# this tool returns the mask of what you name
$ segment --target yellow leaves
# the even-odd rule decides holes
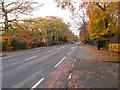
[[[105,20],[106,18],[106,16],[104,16],[103,15],[102,20]]]
[[[8,42],[8,43],[12,42],[10,41],[15,37],[10,35],[11,34],[6,34],[2,36],[1,35],[2,41],[3,42],[9,41]]]
[[[91,5],[89,4],[90,7],[87,8],[87,15],[89,16],[89,20],[90,20],[88,24],[87,28],[91,37],[95,39],[103,39],[105,38],[101,36],[106,35],[111,35],[117,33],[117,31],[116,33],[118,27],[117,26],[117,18],[115,17],[117,14],[113,12],[117,12],[113,10],[117,9],[115,7],[115,3],[101,3],[100,6],[99,6],[94,3],[95,4]],[[102,6],[105,5],[106,7],[106,8]]]
[[[114,44],[109,44],[109,50],[111,51],[120,52],[120,44],[112,43]]]
[[[39,43],[48,41],[52,42],[50,41],[55,41],[63,43],[65,42],[69,42],[77,39],[77,37],[73,38],[73,35],[69,28],[60,18],[54,17],[44,17],[46,18],[42,18],[28,19],[24,21],[26,22],[11,23],[8,31],[7,31],[9,35],[10,36],[6,35],[5,35],[2,37],[3,41],[1,42],[5,42],[5,49],[4,49],[5,51],[7,47],[7,51],[8,50],[12,49],[11,45],[15,46],[14,45],[17,43],[17,45],[22,45],[20,46],[24,45],[23,48],[25,48],[38,47],[36,46],[40,44]],[[7,46],[6,44],[7,42]],[[13,49],[15,48],[13,47],[13,48]],[[20,48],[21,50],[21,47]]]
[[[15,37],[13,36],[11,36],[10,33],[5,33],[2,37],[1,35],[2,41],[3,42],[5,42],[7,47],[6,48],[7,51],[11,51],[12,49],[11,43],[13,38]]]

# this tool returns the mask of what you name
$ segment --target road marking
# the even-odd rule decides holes
[[[37,51],[31,51],[30,53],[39,52]]]
[[[67,54],[68,56],[71,52],[71,51]]]
[[[68,78],[68,80],[70,80],[72,75],[71,72]]]
[[[60,49],[62,48],[57,48]]]
[[[24,53],[21,53],[13,55],[10,56],[2,57],[2,59],[7,58],[8,58],[21,55]]]
[[[45,78],[41,78],[30,90],[32,90],[36,88]]]
[[[47,52],[50,53],[54,51],[52,51]]]
[[[74,47],[71,47],[71,50],[74,50]]]
[[[76,61],[76,60],[77,59],[73,60]]]
[[[34,56],[32,57],[25,59],[28,60],[29,60],[37,57],[38,56]]]
[[[59,63],[54,66],[56,67],[67,57],[64,57]]]
[[[38,50],[34,51],[32,51],[29,53],[38,52],[42,50]]]
[[[72,68],[74,65],[75,64],[72,64]]]

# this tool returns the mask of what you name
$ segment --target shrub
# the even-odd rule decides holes
[[[50,46],[60,44],[59,42],[55,41],[49,41],[47,42],[41,42],[37,44],[37,47],[46,46]]]
[[[120,44],[114,43],[110,44],[109,45],[109,50],[111,51],[120,52]]]
[[[13,39],[11,45],[13,48],[13,50],[22,49],[26,49],[26,43],[24,42],[19,42],[21,41],[17,39]]]
[[[37,45],[37,47],[46,46],[46,43],[44,42],[39,42]]]
[[[2,50],[6,50],[6,42],[2,42]]]
[[[56,41],[50,41],[45,43],[47,44],[45,45],[49,46],[56,45],[60,43]]]
[[[26,44],[25,42],[20,42],[18,48],[19,49],[27,49]]]

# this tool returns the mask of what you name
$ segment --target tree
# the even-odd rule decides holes
[[[69,9],[71,12],[72,13],[71,18],[71,22],[70,23],[71,27],[77,28],[75,29],[82,31],[80,29],[81,27],[83,28],[82,29],[86,30],[86,27],[83,27],[82,26],[85,26],[86,26],[86,25],[88,21],[88,17],[86,13],[86,7],[81,7],[82,2],[79,0],[78,1],[72,0],[56,0],[57,4],[58,2],[58,7],[61,7],[63,9]]]
[[[21,42],[25,43],[26,48],[31,48],[31,45],[35,43],[33,40],[33,35],[31,34],[33,34],[31,30],[30,31],[28,26],[27,25],[29,24],[23,23],[14,23],[16,24],[11,24],[13,28],[10,27],[9,30],[11,31],[10,34],[15,37],[13,38],[16,39]]]
[[[45,24],[45,28],[47,32],[47,37],[49,41],[57,41],[66,42],[67,38],[66,40],[67,36],[67,34],[71,33],[68,26],[60,19],[55,17],[48,17],[45,19],[44,26]]]
[[[23,0],[25,1],[21,0],[16,0],[12,1],[4,0],[0,0],[0,17],[2,17],[2,21],[4,22],[0,22],[0,23],[4,25],[4,29],[1,31],[5,31],[3,32],[6,33],[6,37],[8,37],[8,38],[12,36],[8,33],[10,33],[9,29],[10,25],[9,24],[14,22],[18,22],[19,20],[19,16],[23,15],[27,15],[30,14],[31,10],[32,12],[34,8],[33,9],[33,4],[36,4],[36,2],[32,2],[28,0]],[[11,49],[10,42],[8,45],[8,39],[6,39],[7,47],[8,49],[10,47]]]
[[[19,49],[19,46],[20,45],[22,45],[22,48],[21,46],[20,49],[27,48],[27,49],[29,48],[41,46],[42,43],[43,47],[45,44],[46,46],[48,42],[49,45],[54,45],[54,44],[70,42],[74,40],[76,40],[77,37],[74,36],[70,29],[67,25],[67,24],[63,22],[60,18],[54,17],[46,17],[44,18],[40,18],[26,19],[22,22],[12,23],[8,24],[10,25],[9,29],[10,33],[9,31],[10,36],[12,36],[10,40],[9,39],[10,44],[12,41],[12,46],[11,44],[9,45],[14,47],[14,48],[14,50]],[[3,42],[6,42],[6,38],[9,38],[4,36],[6,35],[4,35],[3,38],[4,39]],[[14,46],[16,43],[18,46],[15,47]]]
[[[33,19],[27,19],[22,23],[15,23],[11,24],[10,30],[13,36],[14,34],[15,38],[19,39],[20,41],[26,43],[26,47],[31,48],[32,44],[35,44],[37,48],[37,45],[40,41],[41,43],[43,38],[44,40],[46,36],[46,31],[42,23],[41,22],[41,18],[35,18]],[[26,22],[26,21],[30,21],[31,22]]]
[[[91,4],[88,4],[87,12],[87,16],[88,15],[90,20],[87,27],[90,35],[91,39],[101,39],[108,40],[115,35],[118,31],[117,32],[118,28],[118,22],[117,24],[118,20],[118,3],[116,2],[107,3],[103,2],[104,3],[96,2]]]
[[[75,42],[79,41],[79,37],[78,36],[73,34],[73,41],[77,41]]]
[[[46,42],[42,40],[46,40],[46,37],[47,33],[45,28],[44,27],[44,23],[43,25],[44,19],[42,18],[36,18],[31,21],[35,21],[36,22],[32,22],[30,25],[31,27],[29,28],[32,28],[33,38],[36,43],[36,48],[37,46],[37,44],[40,42]]]
[[[87,22],[85,25],[83,24],[80,29],[80,40],[83,42],[89,41],[88,40],[89,35],[86,27],[87,26]]]
[[[57,6],[62,8],[63,9],[67,9],[68,8],[73,14],[76,8],[74,4],[77,2],[73,0],[54,0],[59,4]]]
[[[87,12],[88,13],[86,13],[89,19],[89,21],[87,27],[91,40],[92,39],[108,40],[116,35],[117,38],[119,36],[117,36],[118,34],[116,33],[119,33],[118,28],[118,19],[119,13],[118,15],[119,4],[120,2],[102,2],[99,0],[100,1],[92,2],[81,2],[79,5],[79,7],[80,9],[85,8]],[[73,1],[75,0],[56,0],[57,3],[58,1],[58,6],[59,6],[66,9],[67,8],[69,8],[70,10],[71,6],[73,10],[71,10],[75,12],[76,9],[74,3],[77,3]]]

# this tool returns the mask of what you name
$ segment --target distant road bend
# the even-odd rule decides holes
[[[56,46],[44,48],[32,50],[33,51],[27,51],[19,53],[14,55],[8,56],[2,58],[2,88],[39,88],[37,87],[42,88],[42,84],[46,82],[46,78],[50,72],[51,72],[57,68],[55,67],[58,67],[64,59],[65,57],[70,55],[75,52],[76,49],[78,45],[78,43],[74,43],[76,44],[68,44]]]

